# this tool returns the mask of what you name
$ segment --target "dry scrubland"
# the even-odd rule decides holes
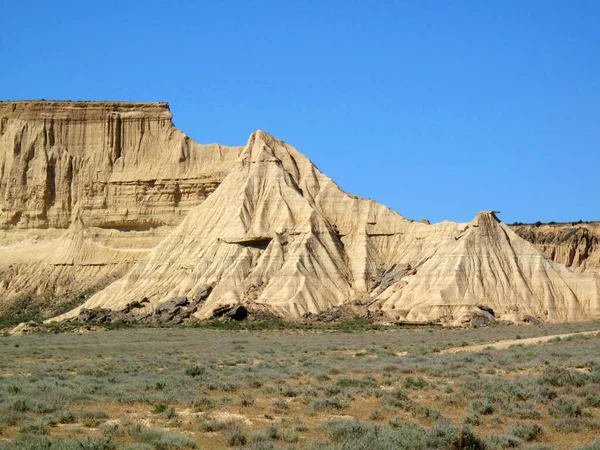
[[[85,333],[44,334],[0,337],[0,449],[111,449],[246,448],[371,449],[494,449],[513,448],[600,449],[600,418],[600,334],[591,334],[561,338],[530,346],[517,344],[503,350],[487,349],[475,352],[443,353],[447,349],[494,342],[600,329],[597,322],[469,329],[420,328],[379,330],[360,323],[343,326],[347,331],[307,330],[222,330],[199,328],[122,329]]]

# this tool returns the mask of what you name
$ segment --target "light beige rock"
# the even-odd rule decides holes
[[[200,145],[174,127],[167,103],[85,102],[0,102],[0,228],[27,228],[68,227],[76,204],[80,206],[83,219],[88,226],[140,229],[152,226],[178,224],[190,208],[200,203],[215,189],[228,172],[241,151],[241,147],[227,147],[216,144]]]
[[[453,323],[464,321],[463,315],[469,316],[481,309],[476,304],[482,303],[492,308],[499,318],[510,318],[515,304],[522,316],[531,315],[544,320],[555,321],[582,320],[600,315],[600,285],[596,276],[574,273],[564,266],[552,262],[541,251],[511,231],[509,227],[499,221],[493,212],[481,213],[448,241],[442,242],[428,260],[415,268],[415,273],[404,278],[378,295],[372,308],[380,307],[397,320],[416,321],[432,320]]]
[[[516,321],[529,317],[552,321],[581,320],[600,316],[598,229],[559,232],[544,227],[515,230],[539,246],[542,252],[498,221],[495,212],[480,213],[470,224],[413,222],[380,204],[345,193],[297,150],[262,131],[253,134],[244,148],[197,144],[173,126],[168,105],[159,103],[87,102],[0,102],[0,312],[34,309],[46,314],[83,301],[88,294],[106,286],[81,307],[123,309],[128,303],[148,299],[144,312],[175,296],[190,298],[212,286],[209,297],[198,305],[197,318],[206,319],[220,306],[241,304],[292,319],[341,307],[389,321],[460,323],[494,320],[491,310],[500,318]],[[80,307],[56,318],[76,317]]]
[[[127,272],[135,261],[158,243],[171,228],[181,222],[189,209],[203,201],[218,185],[230,170],[243,147],[198,144],[173,126],[167,103],[81,102],[54,102],[30,101],[0,103],[0,313],[10,308],[17,311],[53,311],[107,285]],[[63,232],[74,221],[76,209],[78,223],[61,238]]]
[[[137,248],[120,248],[104,245],[92,239],[93,229],[86,229],[79,215],[75,215],[72,226],[59,237],[44,238],[18,242],[14,245],[0,246],[0,257],[4,263],[0,268],[0,313],[8,312],[47,313],[62,309],[67,305],[84,301],[87,296],[111,283],[129,271],[135,263],[149,252],[150,248],[144,248],[138,244]],[[99,229],[98,233],[106,233],[106,230]],[[20,254],[19,258],[12,257],[15,253]]]
[[[545,320],[580,320],[600,315],[600,287],[597,278],[573,272],[554,262],[499,221],[493,212],[481,213],[469,224],[447,222],[431,225],[410,221],[380,204],[345,193],[295,149],[259,130],[253,135],[229,174],[215,191],[203,203],[191,210],[183,222],[162,242],[134,266],[130,273],[91,298],[82,307],[121,309],[130,302],[148,298],[153,306],[179,295],[193,298],[197,290],[209,284],[214,289],[195,315],[207,319],[217,307],[239,303],[260,308],[289,319],[297,319],[308,313],[318,313],[343,304],[361,305],[374,313],[381,312],[395,321],[462,323],[483,311],[477,305],[488,305],[500,315],[513,313],[511,307],[518,305],[520,314],[530,314]],[[77,308],[56,320],[77,316]]]

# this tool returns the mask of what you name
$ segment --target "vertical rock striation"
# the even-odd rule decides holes
[[[220,183],[232,166],[242,148],[216,145],[200,145],[174,127],[168,103],[81,102],[58,102],[30,101],[0,103],[0,228],[68,228],[76,203],[81,209],[82,218],[88,226],[140,229],[161,225],[175,225],[181,221],[189,209],[204,200]]]
[[[558,263],[563,264],[575,271],[582,272],[592,271],[600,274],[600,223],[581,223],[530,225],[516,225],[510,226],[518,235],[532,243],[546,254],[549,258]]]
[[[236,307],[265,311],[287,319],[298,319],[343,306],[386,320],[400,322],[435,322],[455,324],[500,318],[519,322],[529,316],[548,321],[581,320],[600,316],[600,284],[597,277],[574,272],[550,259],[499,221],[494,212],[483,212],[467,225],[447,222],[431,225],[408,220],[381,204],[347,194],[294,148],[262,131],[256,131],[252,136],[227,177],[206,201],[191,210],[183,222],[154,249],[136,263],[128,274],[89,299],[83,306],[57,319],[73,318],[89,309],[106,308],[117,311],[143,299],[147,301],[143,314],[157,310],[174,299],[193,299],[209,285],[210,293],[196,308],[194,315],[202,320]]]

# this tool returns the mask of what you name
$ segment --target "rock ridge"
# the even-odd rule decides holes
[[[199,289],[210,285],[211,292],[192,315],[201,320],[212,318],[216,312],[242,307],[248,311],[256,310],[292,320],[315,316],[336,308],[349,307],[362,314],[397,323],[483,324],[494,320],[525,321],[551,321],[582,320],[600,315],[600,285],[597,278],[574,272],[552,261],[532,244],[521,238],[499,220],[495,211],[483,211],[467,224],[444,222],[432,225],[408,220],[383,205],[345,193],[293,147],[262,131],[252,134],[229,174],[205,202],[192,209],[180,225],[145,257],[138,261],[129,273],[89,299],[82,307],[57,318],[61,320],[77,318],[83,310],[121,310],[127,305],[146,298],[149,308],[155,308],[172,298],[192,298]]]

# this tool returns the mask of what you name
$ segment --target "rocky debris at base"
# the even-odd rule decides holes
[[[7,333],[10,335],[13,336],[20,336],[39,332],[42,330],[39,324],[33,321],[23,322],[18,325]]]
[[[530,315],[524,315],[522,319],[523,322],[532,324],[533,325],[537,325],[541,324],[541,321],[535,317],[534,317]]]
[[[224,305],[213,310],[212,318],[215,319],[220,318],[224,318],[238,321],[246,319],[248,315],[248,310],[242,305]]]
[[[200,289],[191,302],[185,295],[172,298],[151,308],[147,299],[129,303],[121,310],[112,310],[104,308],[92,309],[82,308],[76,318],[70,320],[70,322],[97,323],[150,324],[179,324],[196,320],[192,315],[197,312],[199,303],[203,302],[210,294],[212,287],[206,286]],[[241,321],[248,318],[249,313],[246,307],[242,305],[222,305],[213,310],[212,319]]]

